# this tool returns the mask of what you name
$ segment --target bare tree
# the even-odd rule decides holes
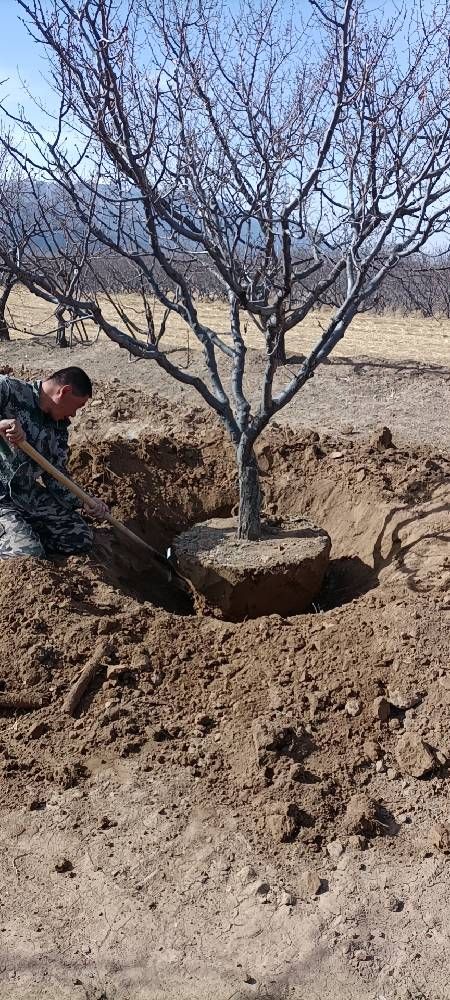
[[[32,232],[32,227],[25,232],[24,228],[20,227],[20,236],[14,225],[14,215],[20,202],[23,184],[21,175],[15,166],[10,170],[5,169],[8,158],[4,149],[0,150],[0,174],[4,200],[7,206],[7,211],[3,213],[0,226],[0,240],[3,244],[8,256],[14,256],[16,268],[20,266],[24,248]],[[2,267],[0,262],[0,341],[10,341],[10,322],[7,316],[8,303],[12,291],[18,280],[16,271],[9,268],[7,264]]]
[[[0,341],[9,341],[10,339],[9,326],[6,315],[6,310],[9,297],[13,287],[17,280],[16,276],[7,271],[3,272],[0,271],[0,281],[1,285],[0,302]]]
[[[31,248],[18,268],[9,249],[0,246],[0,260],[33,291],[77,314],[90,313],[108,338],[138,357],[154,362],[179,381],[193,386],[222,420],[236,448],[240,493],[238,536],[255,539],[260,535],[260,491],[254,443],[275,413],[289,403],[343,337],[356,313],[368,308],[385,280],[409,257],[445,239],[450,205],[450,93],[447,55],[450,23],[449,2],[437,3],[426,16],[420,2],[384,21],[364,0],[310,0],[304,20],[283,0],[244,0],[237,11],[212,0],[16,0],[30,31],[46,50],[58,107],[51,134],[29,119],[4,108],[14,134],[3,138],[6,150],[34,186],[40,211],[56,231],[62,195],[67,228],[67,205],[71,205],[71,238],[78,240],[80,273],[88,274],[92,254],[115,254],[133,268],[146,296],[146,335],[116,298],[117,324],[108,321],[98,295],[82,294],[87,285],[63,289],[49,263],[37,267]],[[196,377],[171,361],[153,324],[151,295],[189,327],[204,352],[205,378]],[[200,259],[221,286],[230,306],[228,338],[201,321],[189,269]],[[322,303],[334,307],[321,336],[294,373],[283,369],[285,336]],[[250,400],[244,387],[246,348],[243,318],[259,328],[266,364],[257,400]],[[7,210],[0,194],[0,212]]]

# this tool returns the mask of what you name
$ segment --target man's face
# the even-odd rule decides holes
[[[89,396],[79,396],[75,395],[72,387],[68,385],[58,386],[52,396],[51,415],[54,420],[59,420],[74,417],[77,411],[83,407],[87,403],[90,398]]]

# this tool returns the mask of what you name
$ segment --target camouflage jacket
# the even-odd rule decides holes
[[[15,418],[19,419],[29,443],[35,447],[41,454],[61,471],[65,472],[68,453],[68,430],[71,423],[68,419],[56,421],[42,410],[39,405],[41,381],[26,382],[6,376],[0,375],[0,419]],[[4,438],[0,436],[0,504],[14,502],[25,508],[33,508],[33,497],[40,488],[37,479],[41,481],[55,499],[66,507],[74,508],[78,506],[78,502],[72,494],[59,484],[18,448],[10,447]]]

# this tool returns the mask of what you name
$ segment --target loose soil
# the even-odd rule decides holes
[[[106,1000],[244,1000],[248,997],[371,1000],[442,1000],[449,995],[447,899],[449,843],[448,763],[450,759],[449,525],[449,471],[442,406],[450,371],[443,369],[435,377],[419,371],[409,391],[422,406],[408,430],[391,422],[392,436],[370,423],[352,375],[351,426],[338,416],[332,431],[313,408],[271,425],[258,446],[266,517],[274,524],[285,518],[307,517],[325,529],[332,539],[330,570],[312,610],[289,618],[273,614],[239,624],[197,612],[146,568],[143,558],[101,526],[93,555],[52,562],[13,561],[0,563],[0,765],[0,851],[2,855],[0,997]],[[109,380],[94,348],[82,361],[101,378],[95,400],[74,428],[71,470],[76,480],[111,503],[114,514],[163,552],[179,533],[200,520],[233,515],[237,499],[233,455],[220,427],[189,394],[174,408],[170,389],[130,389],[130,367],[122,356]],[[98,654],[101,666],[74,719],[63,713],[64,696],[88,659]],[[329,412],[345,413],[337,376],[328,366]],[[23,361],[36,374],[50,365],[46,351]],[[373,399],[383,392],[376,367],[371,369]],[[17,344],[4,354],[17,373]]]

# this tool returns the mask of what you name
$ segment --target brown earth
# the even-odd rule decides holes
[[[277,613],[284,617],[298,614],[311,608],[321,589],[329,563],[331,541],[328,534],[306,518],[276,519],[265,519],[262,525],[258,544],[237,537],[238,519],[221,517],[204,520],[176,536],[173,545],[173,552],[179,572],[190,582],[196,608],[203,613],[211,611],[220,617],[232,621],[243,621]]]
[[[101,527],[94,555],[49,563],[17,561],[0,564],[0,749],[4,876],[0,997],[84,997],[109,1000],[292,998],[371,1000],[444,1000],[450,983],[445,957],[450,938],[442,907],[448,887],[450,721],[448,457],[441,444],[409,434],[360,433],[357,406],[352,408],[353,425],[331,432],[277,422],[266,433],[258,449],[267,518],[309,517],[332,536],[331,568],[314,608],[305,614],[234,623],[199,614],[151,576],[138,550],[134,553]],[[72,454],[73,477],[111,503],[114,514],[163,552],[178,533],[202,519],[230,515],[237,504],[233,456],[219,424],[205,422],[203,409],[188,399],[176,407],[161,393],[136,392],[103,381],[94,403],[77,425]],[[74,719],[63,713],[63,698],[86,661],[98,653],[101,666]],[[17,697],[42,705],[32,710],[12,707]]]

